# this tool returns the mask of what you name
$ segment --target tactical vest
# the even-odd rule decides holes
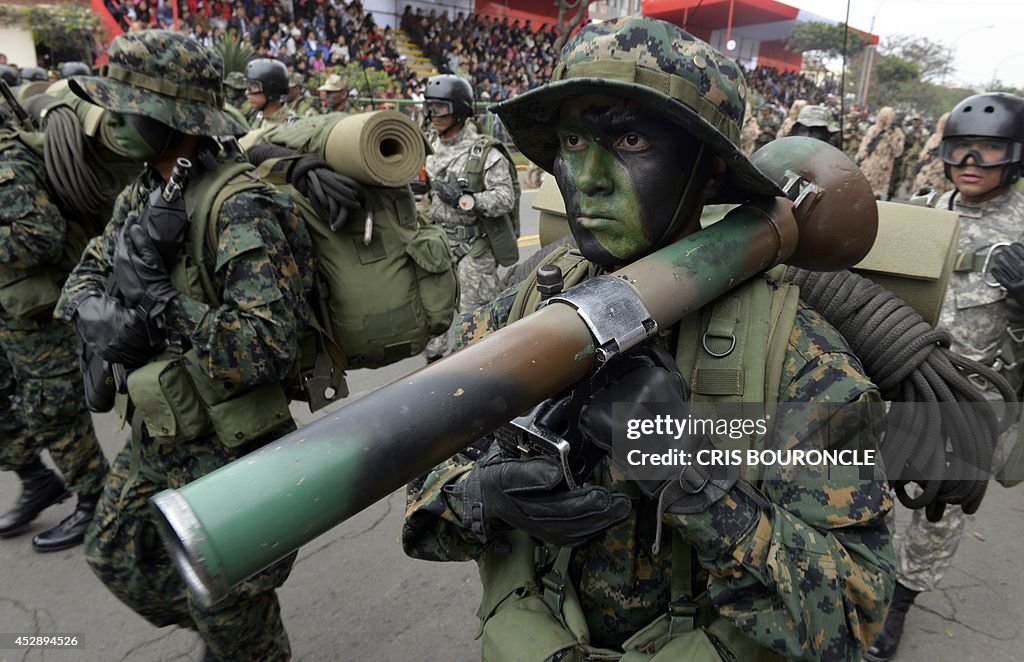
[[[480,216],[480,222],[492,251],[499,265],[508,267],[516,264],[519,258],[518,241],[520,234],[520,209],[521,189],[515,164],[506,146],[488,135],[479,135],[471,147],[466,165],[467,189],[475,193],[484,191],[486,187],[484,180],[484,175],[486,156],[490,148],[498,150],[510,170],[514,202],[511,212],[494,217]]]
[[[713,611],[706,589],[695,580],[700,566],[695,551],[674,531],[672,541],[671,601],[663,615],[628,638],[620,650],[600,649],[589,644],[589,632],[577,593],[569,577],[572,550],[541,545],[520,530],[509,535],[512,549],[510,554],[498,554],[491,547],[478,559],[484,594],[478,612],[481,624],[476,636],[482,640],[482,659],[490,661],[541,662],[560,652],[559,661],[618,660],[625,662],[720,662],[724,659],[758,662],[782,659],[755,642]],[[677,364],[690,383],[694,402],[721,402],[776,403],[787,348],[799,305],[799,288],[781,281],[781,270],[748,281],[681,323],[675,353]],[[555,264],[561,268],[566,289],[596,274],[596,268],[576,251],[566,246],[552,253],[542,264]],[[535,310],[538,299],[535,274],[523,283],[513,304],[508,324]],[[756,485],[760,477],[745,467],[743,479]],[[736,444],[726,439],[715,439],[716,445]]]
[[[53,261],[23,269],[0,265],[0,306],[6,314],[14,318],[29,318],[52,310],[60,295],[63,284],[70,272],[78,262],[89,240],[81,224],[65,216],[66,230],[61,252]],[[14,147],[18,139],[14,133],[5,131],[0,134],[0,155]],[[10,163],[0,162],[0,186],[17,177]],[[30,213],[31,209],[24,209],[24,213]]]

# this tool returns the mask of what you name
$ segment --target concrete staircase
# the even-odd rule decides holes
[[[406,59],[406,65],[410,72],[414,73],[418,79],[435,76],[439,73],[435,66],[425,55],[420,47],[401,29],[392,30],[392,33],[395,43],[399,51]]]

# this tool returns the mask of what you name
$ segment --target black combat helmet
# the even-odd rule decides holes
[[[969,155],[980,167],[992,167],[1007,166],[1003,176],[1002,185],[1008,185],[1020,178],[1021,170],[1022,144],[1024,140],[1024,98],[1006,93],[986,93],[968,97],[954,107],[946,124],[940,148],[940,154],[945,164],[946,177],[951,179],[950,165],[964,165]],[[990,148],[984,150],[969,138],[990,138],[997,139]],[[997,148],[1002,143],[1005,148]]]
[[[424,94],[424,102],[435,101],[444,101],[449,103],[451,107],[451,112],[455,117],[456,121],[462,121],[474,114],[473,104],[474,100],[472,87],[465,79],[452,75],[439,75],[429,79]]]
[[[21,76],[23,81],[48,81],[46,70],[41,67],[35,66],[26,66],[21,69]]]
[[[21,84],[21,76],[17,68],[9,65],[0,65],[0,77],[10,86],[15,86]]]
[[[68,78],[72,76],[85,75],[91,75],[91,70],[89,66],[83,62],[79,61],[71,61],[63,64],[60,70],[61,78]]]
[[[268,58],[258,58],[249,62],[246,67],[245,74],[246,84],[259,83],[261,92],[269,98],[277,98],[287,95],[289,88],[289,75],[286,66],[281,61]]]

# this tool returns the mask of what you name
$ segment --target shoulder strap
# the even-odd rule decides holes
[[[190,244],[191,256],[196,266],[203,290],[211,304],[219,304],[220,297],[205,267],[204,249],[208,250],[211,256],[216,256],[217,236],[216,219],[223,204],[231,196],[245,190],[260,188],[266,185],[249,172],[255,169],[253,165],[245,162],[231,162],[222,164],[214,173],[207,173],[197,181],[187,187],[184,194],[186,208],[190,221]]]

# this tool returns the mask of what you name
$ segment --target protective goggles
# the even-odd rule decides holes
[[[442,118],[453,114],[453,105],[450,101],[438,100],[429,100],[424,103],[426,118],[431,119],[435,117]]]
[[[247,94],[263,94],[263,85],[261,81],[255,80],[246,81],[245,92]]]
[[[973,157],[974,163],[981,167],[995,167],[1021,161],[1021,143],[998,138],[965,136],[945,139],[941,142],[939,154],[946,164],[958,166],[966,165],[968,157]]]

